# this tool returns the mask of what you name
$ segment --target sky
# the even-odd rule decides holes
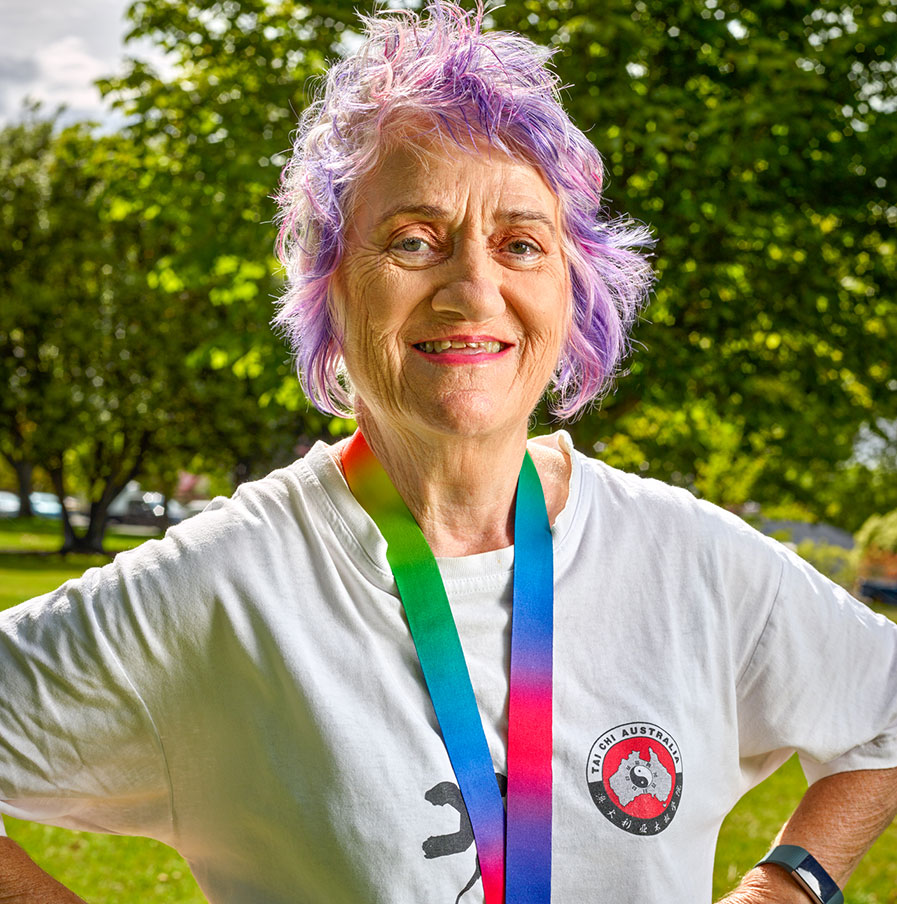
[[[124,55],[123,37],[126,31],[124,14],[130,0],[0,0],[0,37],[3,49],[0,53],[0,126],[19,118],[22,100],[29,95],[44,102],[50,111],[63,102],[69,109],[64,121],[81,119],[108,120],[109,116],[103,105],[98,91],[92,84],[93,80],[119,71]]]

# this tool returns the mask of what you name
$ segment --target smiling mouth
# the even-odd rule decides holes
[[[417,343],[414,347],[427,354],[438,354],[451,351],[461,351],[470,353],[495,354],[508,346],[496,340],[476,341],[470,342],[459,340],[437,340]]]

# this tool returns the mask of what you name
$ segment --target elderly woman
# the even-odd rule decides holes
[[[644,231],[601,217],[601,160],[561,109],[544,50],[513,34],[481,33],[480,18],[435,1],[423,17],[405,11],[369,19],[365,44],[330,72],[323,98],[307,112],[284,182],[281,244],[291,283],[280,316],[295,345],[307,394],[324,411],[354,414],[360,432],[213,503],[203,515],[49,595],[6,613],[0,636],[0,808],[12,815],[86,829],[150,835],[178,848],[211,901],[233,904],[386,904],[710,901],[715,834],[734,801],[797,750],[812,785],[767,862],[749,872],[729,902],[831,902],[867,847],[892,817],[897,797],[897,632],[772,541],[682,491],[612,470],[575,452],[564,432],[527,441],[529,417],[546,390],[557,414],[573,416],[608,385],[649,282]],[[76,901],[6,840],[0,847],[0,900]]]

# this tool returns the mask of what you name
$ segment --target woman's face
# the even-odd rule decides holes
[[[437,145],[398,145],[358,187],[347,229],[347,250],[333,285],[334,312],[343,332],[343,355],[359,404],[382,429],[472,436],[498,431],[524,431],[529,416],[544,391],[558,359],[570,315],[570,292],[566,263],[561,250],[558,202],[536,169],[488,149],[470,153]]]

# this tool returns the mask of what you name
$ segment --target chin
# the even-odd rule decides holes
[[[437,400],[420,413],[420,420],[428,427],[434,431],[458,437],[474,437],[502,432],[513,433],[521,429],[526,429],[530,410],[520,410],[516,416],[508,399],[499,399],[481,393],[460,391]]]

